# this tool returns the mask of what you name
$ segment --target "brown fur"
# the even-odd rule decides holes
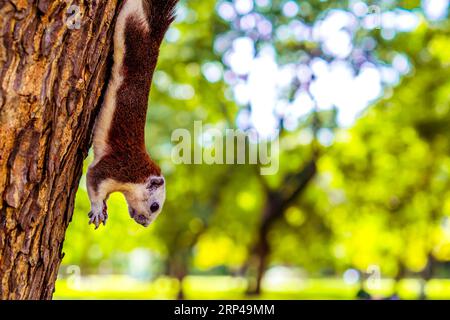
[[[145,147],[145,126],[149,92],[159,53],[159,48],[166,32],[174,18],[173,11],[177,0],[149,0],[144,2],[144,9],[148,15],[149,30],[147,31],[144,24],[147,23],[134,16],[127,17],[125,29],[125,55],[121,71],[124,77],[123,82],[117,93],[116,107],[108,136],[108,144],[110,152],[103,157],[88,173],[91,182],[96,190],[101,182],[109,177],[119,182],[130,183],[143,183],[151,175],[161,176],[161,172],[158,166],[147,153]]]

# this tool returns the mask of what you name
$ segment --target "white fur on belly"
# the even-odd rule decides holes
[[[123,82],[122,68],[125,52],[125,36],[124,36],[126,20],[131,15],[136,15],[143,20],[143,25],[147,26],[147,19],[144,12],[142,0],[126,0],[117,19],[114,35],[114,64],[112,70],[111,77],[100,113],[96,123],[93,142],[94,146],[94,161],[91,166],[96,165],[104,155],[108,153],[108,136],[113,117],[116,107],[117,92]]]

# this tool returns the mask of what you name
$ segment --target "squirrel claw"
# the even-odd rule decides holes
[[[106,204],[104,201],[104,205],[102,211],[102,212],[97,213],[92,211],[88,213],[89,220],[89,224],[94,224],[95,226],[95,231],[100,225],[101,224],[106,225],[106,221],[108,217],[106,206]]]

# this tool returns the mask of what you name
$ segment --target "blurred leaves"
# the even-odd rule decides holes
[[[450,261],[450,144],[450,45],[448,20],[434,27],[422,17],[419,27],[413,32],[399,33],[391,40],[380,36],[382,30],[356,30],[354,44],[377,41],[365,59],[379,67],[390,64],[399,53],[407,56],[411,69],[394,84],[385,85],[383,95],[361,114],[360,119],[350,127],[340,127],[337,121],[338,109],[313,110],[298,119],[297,125],[287,129],[281,123],[280,146],[280,169],[278,175],[261,178],[253,165],[175,165],[171,159],[171,132],[179,127],[193,131],[193,121],[201,120],[207,125],[223,128],[238,128],[238,114],[251,110],[250,106],[236,103],[231,86],[224,78],[230,68],[223,61],[224,51],[217,50],[217,40],[226,38],[229,45],[244,32],[233,21],[226,21],[216,14],[221,3],[235,3],[228,1],[181,1],[177,21],[169,32],[163,46],[150,97],[147,132],[147,147],[153,158],[161,165],[167,181],[167,200],[161,217],[148,229],[144,229],[129,218],[124,198],[117,194],[111,195],[108,204],[110,218],[106,226],[94,231],[88,225],[89,203],[83,180],[77,195],[75,211],[64,246],[66,254],[63,263],[80,265],[83,273],[125,272],[131,268],[129,254],[137,248],[144,248],[152,254],[154,264],[163,264],[159,272],[174,276],[211,270],[217,273],[234,274],[246,263],[257,237],[261,215],[266,204],[265,184],[280,191],[286,182],[285,177],[296,174],[311,157],[315,146],[320,152],[317,176],[302,195],[290,205],[272,227],[268,236],[271,247],[270,264],[302,267],[313,274],[338,274],[351,267],[364,271],[371,265],[379,265],[384,276],[395,276],[403,264],[410,272],[420,272],[426,265],[430,254],[440,261]],[[312,25],[332,9],[348,9],[348,1],[300,1],[298,14],[290,17],[282,13],[287,1],[274,1],[267,6],[254,5],[252,12],[265,19],[274,27],[287,27],[295,20]],[[279,65],[295,63],[306,57],[331,59],[318,42],[279,38],[275,31],[271,36],[259,39],[256,44],[257,53],[266,43],[275,48]],[[396,4],[387,8],[419,9],[420,1],[385,1]],[[288,95],[294,95],[300,83],[293,81]],[[328,130],[319,134],[316,129]]]

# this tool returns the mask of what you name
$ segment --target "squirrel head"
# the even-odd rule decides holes
[[[128,206],[130,216],[139,224],[145,227],[149,226],[157,217],[162,210],[165,199],[165,180],[163,176],[150,176],[145,183],[137,184],[135,186],[124,193]]]

